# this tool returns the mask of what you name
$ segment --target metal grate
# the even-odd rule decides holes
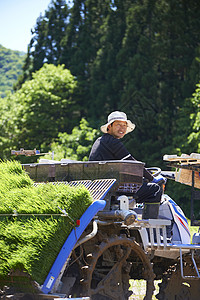
[[[92,182],[91,180],[80,180],[78,181],[71,181],[68,183],[71,187],[72,186],[76,187],[82,185],[89,189],[90,186]]]
[[[49,182],[49,184],[56,185],[64,184],[67,185],[77,187],[82,185],[84,186],[88,189],[92,196],[95,201],[98,200],[103,200],[105,196],[109,190],[116,181],[116,179],[101,179],[99,180],[95,180],[93,181],[89,180],[85,180],[65,182]],[[34,183],[34,187],[35,185],[36,187],[42,184],[47,184],[45,183]]]
[[[59,181],[55,182],[48,182],[49,183],[47,184],[56,185],[65,185],[63,184],[67,185],[70,184],[66,181],[57,182]],[[36,186],[42,185],[46,185],[47,183],[47,182],[40,182],[38,183],[34,183],[33,186],[38,187]]]
[[[74,186],[76,187],[82,185],[86,187],[90,192],[94,200],[102,200],[109,190],[116,180],[117,179],[101,179],[99,180],[95,180],[93,181],[89,180],[71,181],[68,183],[70,186]]]
[[[91,193],[94,200],[100,200],[104,199],[105,196],[114,183],[115,183],[116,179],[102,179],[100,180],[94,180],[88,189]]]

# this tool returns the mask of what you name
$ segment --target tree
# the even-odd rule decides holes
[[[82,118],[79,125],[74,127],[71,134],[63,133],[59,133],[57,138],[55,140],[51,145],[50,154],[49,154],[43,157],[50,160],[52,157],[51,152],[55,154],[53,156],[55,160],[60,160],[63,158],[74,160],[84,161],[88,160],[90,151],[93,143],[97,136],[98,132],[97,130],[90,127],[88,122],[83,118]]]
[[[72,7],[67,9],[61,1],[54,1],[44,16],[39,19],[30,46],[30,50],[24,70],[26,76],[46,62],[65,65],[77,79],[80,103],[79,113],[82,117],[86,117],[92,127],[98,128],[100,124],[104,121],[107,114],[116,109],[125,111],[128,115],[137,125],[133,135],[126,136],[126,145],[129,149],[133,149],[136,157],[147,162],[147,164],[162,164],[161,159],[162,155],[174,151],[183,145],[183,140],[173,139],[179,132],[179,122],[183,122],[181,110],[184,105],[184,101],[190,97],[200,77],[198,56],[200,56],[199,51],[200,2],[196,0],[189,1],[183,0],[146,0],[142,1],[118,0],[74,0]],[[62,16],[57,24],[54,16],[58,14]],[[60,32],[59,38],[55,41],[55,36]],[[56,42],[55,51],[53,46]]]
[[[196,86],[196,89],[194,93],[193,92],[193,96],[190,100],[192,104],[192,108],[193,108],[190,112],[190,114],[188,118],[189,119],[191,120],[191,125],[192,131],[191,129],[190,133],[187,138],[187,149],[189,148],[193,150],[189,152],[195,152],[200,153],[200,84],[199,82]]]
[[[23,76],[19,77],[18,83],[16,85],[16,89],[21,87],[22,83],[32,78],[32,73],[40,69],[43,65],[45,63],[58,65],[60,58],[62,50],[62,40],[66,33],[66,29],[68,25],[69,11],[68,6],[65,0],[52,0],[47,10],[45,11],[44,16],[40,15],[37,20],[34,28],[32,31],[32,37],[30,42],[28,46],[28,51],[23,69]]]
[[[109,15],[110,5],[109,7],[110,0],[103,1],[99,0],[96,1],[92,0],[74,0],[74,4],[70,11],[70,20],[66,31],[66,35],[62,41],[63,51],[60,59],[60,63],[64,63],[71,71],[73,75],[77,77],[79,88],[81,95],[81,115],[83,116],[87,115],[91,121],[95,116],[100,107],[97,110],[93,107],[96,107],[95,102],[97,101],[91,93],[91,88],[93,77],[92,72],[92,68],[100,46],[100,40],[102,37],[102,33],[101,26],[103,26],[105,16]],[[92,113],[94,115],[90,117]]]
[[[128,10],[126,20],[127,24],[122,47],[119,54],[121,65],[125,65],[122,77],[124,80],[121,107],[124,107],[132,119],[136,121],[135,139],[137,143],[131,142],[130,137],[128,142],[130,146],[134,147],[137,156],[142,154],[142,159],[151,164],[162,164],[161,159],[162,155],[173,151],[178,145],[173,143],[173,138],[177,133],[177,127],[180,108],[183,106],[184,100],[190,97],[198,76],[198,69],[193,63],[196,58],[196,52],[199,46],[199,38],[197,34],[197,30],[199,26],[199,2],[194,0],[191,4],[183,0],[177,1],[148,1],[139,2],[132,4]]]
[[[25,55],[25,53],[8,49],[0,45],[0,97],[5,97],[6,95],[9,91],[13,92],[13,84],[17,81],[18,77],[22,72],[22,67],[24,63]]]
[[[33,79],[25,82],[17,92],[8,96],[2,110],[1,120],[2,134],[1,140],[11,141],[9,143],[9,147],[14,146],[18,148],[35,148],[48,149],[53,138],[57,137],[58,132],[70,132],[79,119],[78,109],[76,103],[76,97],[75,92],[77,83],[69,71],[62,66],[57,66],[45,64],[41,69],[33,74]]]

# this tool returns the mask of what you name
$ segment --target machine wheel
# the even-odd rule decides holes
[[[186,279],[186,280],[181,277],[181,272],[179,263],[169,269],[167,273],[165,274],[163,279],[161,283],[159,285],[159,292],[156,296],[157,299],[162,300],[195,300],[199,299],[200,291],[200,279]],[[191,264],[187,264],[184,268],[184,276],[196,276],[196,274],[194,269]]]
[[[126,300],[131,296],[133,292],[129,290],[129,280],[131,277],[132,269],[136,267],[136,263],[140,274],[146,281],[146,295],[143,299],[148,300],[152,299],[154,288],[154,275],[150,261],[147,255],[141,247],[132,239],[128,238],[125,236],[113,236],[104,240],[97,245],[95,251],[87,256],[88,265],[87,265],[82,268],[83,274],[83,295],[89,296],[94,300]]]

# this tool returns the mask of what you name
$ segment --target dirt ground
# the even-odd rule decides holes
[[[130,290],[134,291],[133,292],[133,293],[129,298],[129,300],[143,300],[145,295],[146,289],[146,282],[143,280],[130,280]],[[156,290],[155,288],[154,294],[152,298],[152,300],[157,300],[155,296],[158,292],[159,288],[158,287],[158,283],[161,281],[154,281]],[[1,296],[0,294],[0,299],[2,299]],[[28,299],[30,300],[32,298]],[[27,298],[26,300],[28,300]]]

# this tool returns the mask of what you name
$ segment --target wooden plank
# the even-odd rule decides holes
[[[183,164],[200,164],[200,154],[196,153],[191,153],[190,155],[184,154],[180,155],[182,156],[172,155],[165,155],[163,156],[163,160],[171,162],[175,162]]]
[[[191,170],[184,169],[180,168],[175,174],[175,181],[176,181],[183,184],[187,185],[192,186],[192,173],[193,171]],[[198,171],[194,171],[194,181],[194,187],[200,189],[200,178],[199,173]]]
[[[169,162],[171,166],[176,168],[175,177],[175,181],[187,185],[192,186],[192,172],[194,172],[194,187],[200,189],[200,177],[199,173],[200,169],[200,154],[198,153],[191,153],[190,155],[184,154],[180,156],[174,155],[164,155],[163,160],[167,161]]]

